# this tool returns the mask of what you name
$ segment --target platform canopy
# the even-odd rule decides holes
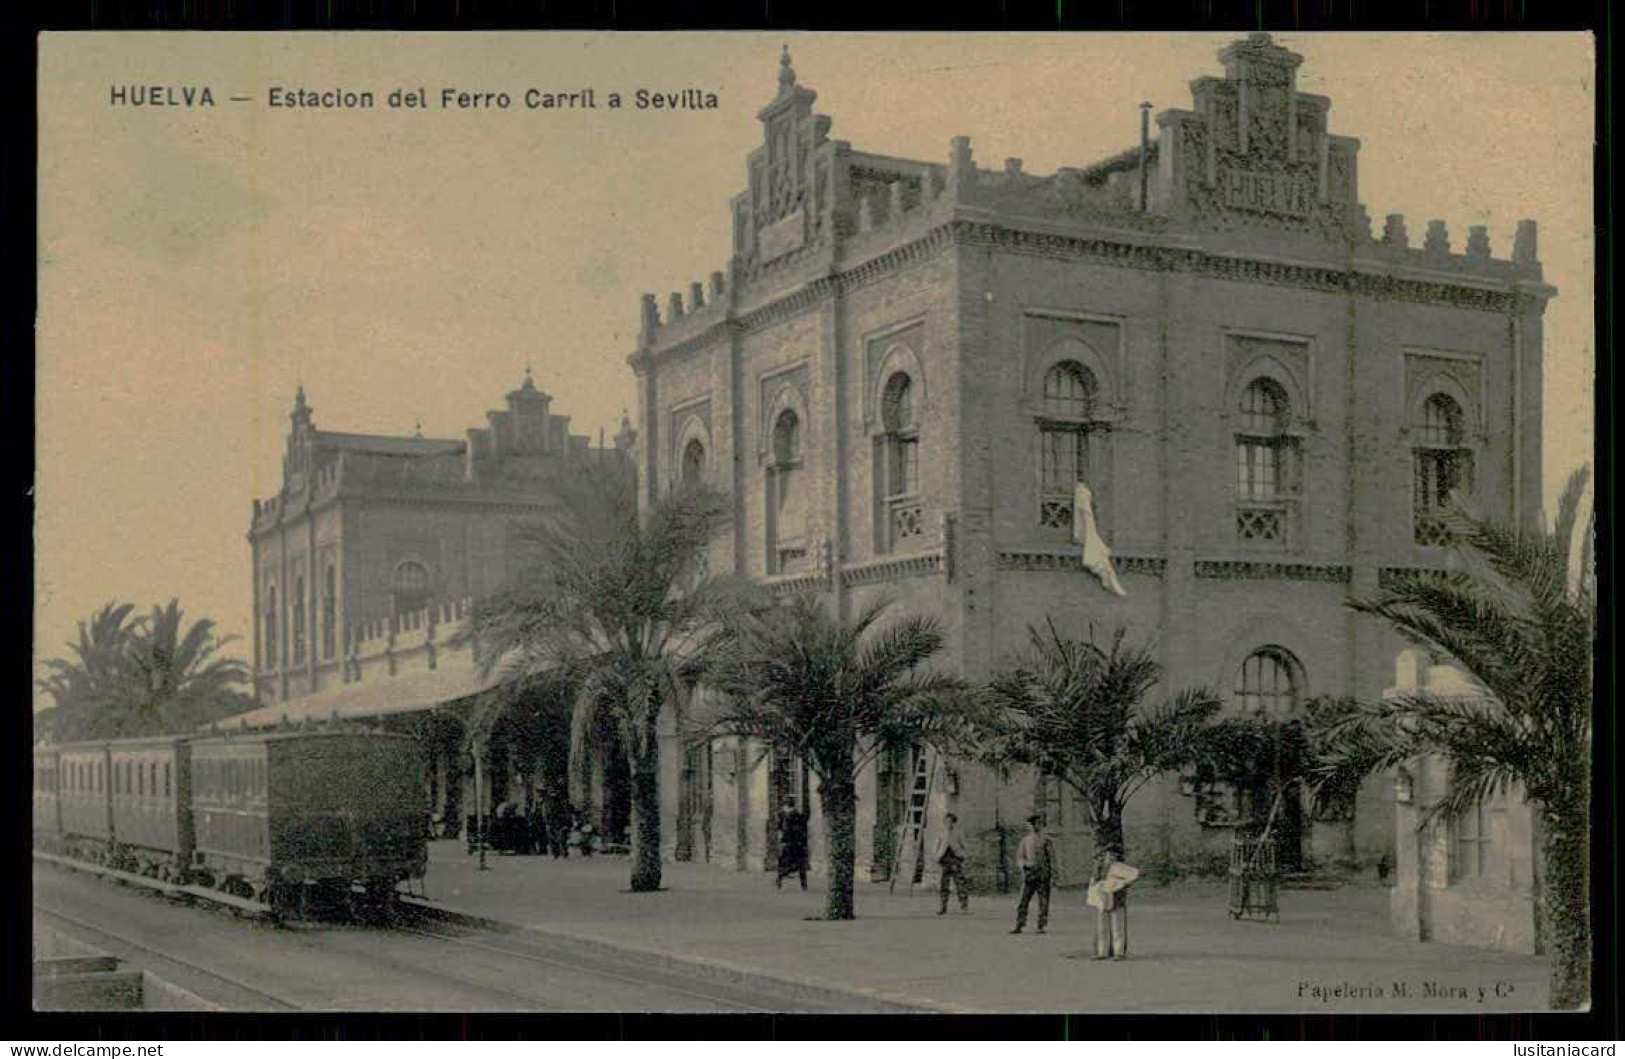
[[[339,686],[299,698],[270,704],[216,722],[220,728],[269,728],[285,723],[296,724],[304,721],[353,720],[423,712],[449,706],[498,684],[502,675],[499,670],[487,678],[480,675],[469,653],[458,653],[447,657],[444,664],[433,670],[423,670]]]

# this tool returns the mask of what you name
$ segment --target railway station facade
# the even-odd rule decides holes
[[[1482,226],[1455,243],[1444,221],[1372,220],[1359,196],[1359,140],[1333,131],[1331,99],[1296,90],[1300,56],[1258,33],[1219,52],[1220,72],[1191,81],[1192,106],[1146,116],[1142,144],[1098,163],[1029,174],[1017,157],[989,166],[958,136],[940,160],[903,159],[837,140],[785,54],[741,192],[728,203],[734,250],[724,266],[665,301],[643,295],[636,351],[638,488],[644,506],[691,478],[729,494],[730,526],[707,555],[710,570],[743,573],[782,595],[812,593],[846,614],[883,595],[901,611],[938,615],[948,636],[942,667],[978,680],[1021,649],[1031,624],[1155,643],[1167,690],[1205,684],[1238,710],[1291,718],[1314,695],[1380,696],[1403,643],[1344,603],[1375,594],[1394,571],[1445,566],[1440,509],[1452,489],[1469,489],[1490,514],[1528,518],[1540,508],[1542,309],[1555,290],[1543,283],[1534,222],[1523,221],[1500,257]],[[819,865],[816,783],[801,764],[733,740],[691,741],[689,710],[665,718],[662,787],[669,854],[747,870],[771,861],[778,805],[805,801]],[[1091,853],[1081,807],[1055,785],[922,758],[882,760],[860,778],[859,872],[887,872],[917,774],[929,772],[928,827],[954,809],[984,881],[1009,874],[1019,823],[1038,805],[1059,835],[1063,882],[1078,877]],[[1138,864],[1188,864],[1224,855],[1234,822],[1224,806],[1171,775],[1129,805],[1128,856]],[[1343,819],[1300,821],[1305,859],[1371,862],[1394,853],[1394,780],[1372,781]],[[1084,566],[1071,538],[1074,486],[1088,484],[1125,595],[1111,594]]]
[[[552,508],[556,476],[628,462],[634,437],[629,422],[609,446],[569,431],[569,417],[555,413],[550,395],[536,388],[528,368],[521,384],[463,440],[319,431],[301,386],[290,414],[282,487],[275,496],[254,502],[249,534],[254,582],[254,684],[260,707],[230,722],[254,729],[337,719],[376,723],[419,736],[428,754],[431,806],[450,834],[476,809],[466,724],[473,699],[496,682],[477,667],[472,648],[458,639],[475,600],[496,592],[521,563],[517,534]],[[500,728],[489,746],[485,810],[507,800],[529,808],[543,779],[521,732]],[[614,773],[614,762],[596,761],[588,777],[594,809],[604,812],[606,771]],[[609,813],[624,819],[629,809],[617,804]]]

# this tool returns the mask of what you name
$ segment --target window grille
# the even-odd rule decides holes
[[[1091,433],[1099,428],[1096,414],[1098,384],[1092,371],[1075,361],[1063,361],[1046,374],[1043,390],[1044,417],[1039,426],[1039,474],[1040,480],[1038,522],[1043,529],[1071,529],[1075,488],[1078,482],[1093,482],[1098,486],[1091,462]]]
[[[1413,471],[1413,541],[1420,546],[1441,546],[1449,543],[1448,514],[1453,493],[1473,491],[1473,453],[1464,444],[1463,415],[1459,405],[1449,396],[1441,393],[1430,396],[1422,407],[1420,421],[1414,426]]]
[[[1299,453],[1297,439],[1286,433],[1290,420],[1290,406],[1284,390],[1271,379],[1256,379],[1242,393],[1240,426],[1235,439],[1236,463],[1236,541],[1243,546],[1287,547],[1292,541],[1297,510]]]

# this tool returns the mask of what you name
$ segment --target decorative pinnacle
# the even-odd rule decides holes
[[[522,384],[522,388],[528,390],[535,390],[532,372],[531,362],[527,359],[525,365],[524,378]]]
[[[791,63],[791,57],[787,42],[782,47],[780,63],[780,69],[778,77],[779,91],[781,95],[789,92],[796,82],[796,76]]]
[[[422,431],[421,416],[417,416],[415,420],[414,437],[421,438],[423,437]]]

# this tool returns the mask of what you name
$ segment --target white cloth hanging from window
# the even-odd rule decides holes
[[[1118,581],[1109,548],[1099,535],[1095,518],[1092,492],[1084,482],[1078,481],[1075,486],[1073,516],[1073,542],[1081,546],[1081,559],[1083,568],[1094,574],[1107,590],[1119,596],[1127,594]]]

